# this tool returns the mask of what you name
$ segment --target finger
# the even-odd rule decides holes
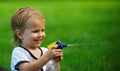
[[[60,56],[60,61],[64,60],[63,59],[63,56]]]
[[[51,49],[55,49],[59,46],[57,45],[53,45],[52,44]]]
[[[62,50],[60,49],[55,49],[56,52],[62,52]]]
[[[54,47],[49,48],[52,49],[56,49],[56,47],[52,46]]]

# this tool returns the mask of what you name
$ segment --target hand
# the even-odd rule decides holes
[[[63,56],[61,56],[56,58],[53,60],[57,63],[63,60]]]
[[[54,61],[57,63],[63,60],[63,52],[58,53],[60,54],[60,56],[56,58],[54,58]]]
[[[55,47],[52,48],[48,50],[45,55],[50,59],[56,59],[56,61],[61,61],[62,60],[63,53],[61,49],[56,49]],[[59,58],[59,60],[58,59]],[[57,58],[57,59],[56,58]]]

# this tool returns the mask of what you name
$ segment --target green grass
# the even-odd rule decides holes
[[[96,1],[97,2],[91,1],[55,1],[31,2],[33,1],[19,2],[17,3],[13,1],[14,2],[6,2],[2,1],[0,5],[0,14],[1,12],[0,21],[0,48],[0,66],[6,67],[10,68],[10,59],[12,50],[14,47],[11,43],[12,36],[12,32],[10,26],[10,19],[13,14],[15,10],[21,7],[28,6],[35,8],[41,11],[45,17],[46,19],[46,34],[47,36],[45,40],[41,46],[47,46],[48,44],[57,40],[61,40],[63,43],[78,44],[78,46],[69,47],[64,49],[64,58],[62,62],[61,63],[61,71],[119,71],[120,69],[120,55],[119,57],[120,51],[120,30],[119,32],[120,22],[119,20],[120,16],[120,8],[119,4],[120,2],[116,2],[112,1],[113,2],[105,1],[100,1],[102,2]]]

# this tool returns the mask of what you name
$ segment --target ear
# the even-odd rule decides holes
[[[22,40],[23,36],[22,38],[22,30],[21,32],[18,28],[15,32],[15,33],[18,38]]]

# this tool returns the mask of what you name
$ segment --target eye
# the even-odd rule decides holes
[[[35,31],[31,31],[35,33],[39,32],[39,30],[33,30]]]
[[[40,30],[43,32],[46,30],[44,29]]]

